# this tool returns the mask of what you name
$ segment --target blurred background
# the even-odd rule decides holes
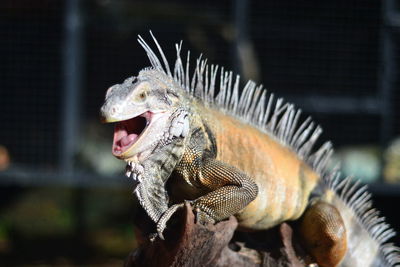
[[[4,266],[23,265],[79,265],[120,266],[129,252],[137,246],[132,226],[135,209],[131,183],[123,176],[124,164],[111,156],[112,126],[100,124],[98,114],[107,88],[149,65],[146,55],[136,41],[138,33],[150,41],[149,29],[153,31],[171,61],[175,55],[174,44],[183,39],[185,49],[190,49],[193,59],[202,53],[212,62],[232,69],[247,79],[252,79],[261,83],[272,92],[294,103],[324,127],[323,140],[331,139],[337,148],[336,160],[341,158],[344,174],[352,174],[370,184],[375,203],[396,230],[400,231],[397,203],[400,199],[400,116],[399,65],[399,42],[400,16],[399,1],[385,0],[288,1],[284,0],[181,1],[75,0],[1,0],[0,6],[0,261]],[[399,236],[393,241],[400,244]]]

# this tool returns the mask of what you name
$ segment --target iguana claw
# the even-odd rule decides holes
[[[214,224],[216,222],[210,215],[205,212],[204,212],[197,208],[198,209],[195,209],[196,222],[203,225],[210,224],[208,223]]]

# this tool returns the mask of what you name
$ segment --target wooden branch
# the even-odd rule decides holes
[[[161,240],[157,237],[152,239],[142,237],[142,243],[139,248],[132,252],[128,257],[125,263],[125,267],[144,266],[185,266],[189,267],[212,266],[220,267],[225,266],[240,266],[251,267],[255,266],[272,267],[299,267],[304,265],[298,258],[292,245],[292,229],[288,224],[284,224],[274,229],[267,231],[258,232],[254,234],[239,234],[232,240],[238,224],[236,220],[232,215],[228,220],[220,222],[214,225],[203,225],[195,223],[195,217],[190,206],[186,205],[185,209],[181,213],[174,216],[177,220],[169,226],[165,233],[165,240]],[[262,239],[268,242],[261,242],[252,240],[252,235],[260,236],[265,234]]]

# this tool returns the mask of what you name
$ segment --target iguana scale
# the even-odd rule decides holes
[[[148,55],[151,66],[140,71],[138,75],[109,88],[101,112],[104,122],[116,122],[113,146],[113,155],[127,162],[126,175],[135,181],[135,193],[140,203],[150,217],[157,225],[157,230],[161,238],[169,217],[187,201],[191,203],[197,219],[201,223],[221,221],[234,214],[242,230],[254,230],[267,229],[286,221],[299,220],[299,234],[313,262],[321,266],[396,266],[400,261],[397,247],[385,242],[395,234],[371,206],[370,195],[365,188],[351,182],[350,178],[340,179],[338,168],[330,168],[328,163],[333,152],[331,143],[327,142],[318,149],[312,149],[322,131],[310,118],[300,123],[300,110],[280,99],[275,100],[273,95],[268,96],[266,90],[250,81],[239,91],[239,77],[214,65],[209,66],[200,56],[191,76],[189,52],[185,62],[181,56],[182,43],[176,45],[177,57],[172,70],[158,42],[152,35],[159,54],[158,56],[140,36],[138,40]]]

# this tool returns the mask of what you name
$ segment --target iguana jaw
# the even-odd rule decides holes
[[[129,148],[138,140],[140,135],[144,132],[145,128],[149,123],[149,121],[147,118],[151,117],[151,112],[146,112],[136,117],[126,120],[120,121],[116,123],[115,122],[114,133],[112,152],[117,157],[122,154]]]
[[[115,124],[114,131],[114,136],[112,150],[113,155],[118,158],[127,160],[134,157],[140,160],[142,158],[151,153],[152,151],[162,139],[163,134],[165,131],[168,119],[170,114],[166,112],[155,113],[147,111],[138,116],[125,120],[119,121]]]

